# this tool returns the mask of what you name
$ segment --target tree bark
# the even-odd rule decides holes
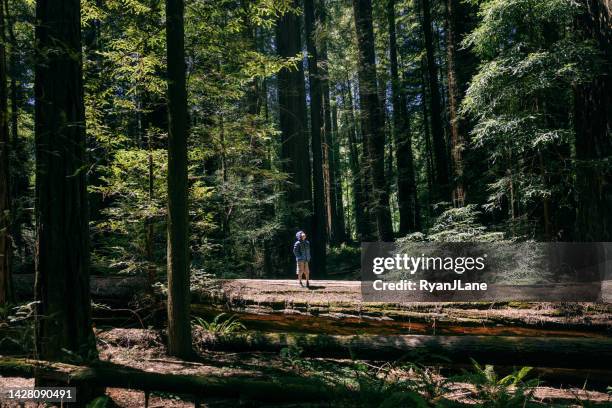
[[[320,65],[319,69],[321,80],[323,99],[324,121],[324,155],[327,163],[325,180],[327,180],[326,191],[328,214],[328,220],[329,240],[330,244],[338,244],[346,241],[346,236],[342,198],[342,189],[338,165],[338,152],[336,152],[337,145],[336,141],[337,137],[337,124],[334,124],[333,111],[330,100],[330,84],[328,71],[327,43],[325,38],[321,39]],[[325,0],[319,0],[317,9],[321,26],[326,30],[327,14]]]
[[[313,272],[318,276],[325,276],[326,236],[327,219],[325,201],[325,191],[323,169],[322,129],[324,124],[323,113],[322,84],[318,67],[318,54],[315,42],[315,11],[314,0],[304,0],[305,33],[308,56],[308,69],[310,104],[310,122],[313,174],[313,218],[311,234]]]
[[[276,352],[288,347],[300,347],[304,356],[315,357],[344,358],[391,361],[426,357],[429,362],[439,361],[452,362],[453,364],[470,363],[473,359],[482,363],[516,365],[516,355],[520,355],[522,364],[541,367],[578,368],[588,368],[607,369],[612,363],[612,350],[607,339],[595,339],[552,337],[474,336],[389,335],[339,335],[272,333],[254,332],[229,336],[211,336],[202,346],[215,350],[249,352],[257,351]]]
[[[575,151],[577,164],[576,173],[576,239],[582,241],[612,241],[612,173],[610,162],[612,155],[612,139],[610,135],[612,112],[612,78],[609,72],[603,72],[587,84],[575,86],[574,101]],[[609,3],[603,0],[581,0],[584,9],[577,22],[579,34],[586,39],[594,40],[600,50],[608,68],[612,63],[612,35],[610,29],[611,19]]]
[[[188,133],[188,122],[184,42],[184,0],[166,0],[166,29],[167,51],[169,128],[168,137],[168,244],[167,252],[168,272],[168,351],[170,355],[182,358],[192,358],[191,325],[189,313],[190,297],[190,263],[189,244],[187,151]]]
[[[409,120],[406,104],[406,98],[399,79],[395,21],[395,0],[387,0],[387,16],[389,35],[389,49],[392,92],[393,118],[393,132],[395,140],[395,157],[397,172],[397,197],[400,220],[398,233],[402,236],[415,231],[419,228],[417,193],[416,187],[413,156]]]
[[[434,162],[434,178],[436,194],[436,200],[446,201],[450,199],[449,179],[448,168],[448,161],[442,124],[441,99],[438,78],[438,67],[435,59],[430,4],[429,0],[422,0],[421,4],[422,12],[422,27],[424,38],[426,53],[428,80],[430,95],[429,95],[431,126]]]
[[[370,235],[370,225],[365,210],[366,205],[363,190],[365,184],[363,179],[365,175],[360,164],[356,131],[356,121],[354,113],[352,92],[350,82],[347,82],[345,95],[343,97],[344,109],[348,116],[347,130],[349,151],[349,165],[351,170],[353,197],[353,212],[355,220],[356,237],[358,241],[363,241],[369,239]]]
[[[422,79],[421,84],[421,92],[422,98],[421,103],[422,115],[423,137],[425,145],[425,155],[427,184],[427,212],[428,216],[431,215],[431,206],[434,195],[433,187],[434,179],[433,155],[431,145],[431,133],[429,123],[429,113],[427,105],[426,68],[426,59],[424,56],[421,60],[421,75]]]
[[[89,276],[89,240],[87,186],[86,174],[87,168],[85,132],[84,100],[82,74],[80,0],[38,0],[36,6],[36,36],[38,56],[35,74],[36,205],[37,227],[36,274],[36,299],[38,303],[36,335],[36,353],[42,358],[54,360],[69,360],[72,353],[84,360],[98,358],[91,323]]]
[[[384,173],[384,153],[385,141],[381,108],[377,92],[377,81],[374,46],[374,35],[372,21],[372,7],[371,0],[353,0],[353,9],[356,31],[358,50],[358,71],[362,132],[365,144],[365,165],[369,173],[370,184],[372,188],[371,195],[371,206],[375,215],[379,241],[393,241],[393,233],[389,202],[389,194]]]
[[[12,301],[11,264],[11,255],[12,245],[9,233],[11,229],[11,222],[9,158],[10,141],[8,123],[9,119],[8,114],[8,105],[7,76],[5,26],[4,3],[0,1],[0,307]]]
[[[17,80],[21,63],[19,49],[20,45],[17,40],[14,29],[15,21],[13,16],[8,8],[8,0],[4,0],[4,11],[10,47],[10,63],[8,67],[8,73],[10,77],[10,145],[9,149],[12,153],[9,158],[9,165],[10,171],[9,186],[11,201],[11,226],[10,233],[13,246],[23,258],[25,246],[21,226],[29,221],[29,217],[22,208],[22,199],[29,187],[29,174],[25,169],[30,158],[19,138],[18,122],[19,108],[22,102],[23,86]]]
[[[331,125],[329,143],[329,150],[331,155],[330,160],[330,180],[331,188],[334,194],[332,198],[332,206],[335,202],[336,214],[331,228],[335,231],[334,235],[336,243],[346,242],[347,236],[345,221],[345,215],[343,199],[342,172],[340,160],[340,145],[338,129],[338,111],[336,101],[330,105],[331,113]]]
[[[463,207],[465,203],[465,190],[463,178],[463,151],[465,142],[460,125],[458,114],[460,98],[460,93],[456,69],[457,55],[456,57],[457,35],[455,9],[457,5],[457,0],[447,0],[446,11],[446,24],[447,28],[446,37],[447,59],[448,102],[449,112],[451,144],[451,150],[453,170],[453,190],[452,194],[453,204],[456,207]]]
[[[237,398],[235,399],[276,403],[298,401],[316,401],[329,400],[338,396],[332,388],[315,379],[297,376],[261,377],[243,375],[221,376],[203,376],[170,374],[150,372],[108,363],[100,363],[90,366],[84,366],[54,363],[38,360],[4,357],[0,357],[0,373],[9,376],[29,377],[40,375],[64,386],[76,386],[78,399],[82,385],[87,384],[109,387],[128,388],[141,390],[188,394],[210,398]],[[90,401],[81,401],[85,404]]]
[[[289,176],[287,181],[291,184],[286,187],[285,198],[286,208],[283,221],[286,230],[282,237],[282,250],[279,254],[280,259],[290,259],[287,255],[286,242],[291,239],[297,230],[308,228],[311,224],[312,204],[312,192],[309,144],[306,122],[307,118],[306,111],[305,88],[303,65],[301,60],[296,63],[297,68],[284,68],[277,74],[278,88],[279,118],[281,134],[281,154],[282,170]],[[300,18],[293,12],[287,12],[279,18],[276,28],[276,44],[277,54],[283,58],[294,57],[302,52],[301,31]],[[294,0],[292,6],[299,7],[299,0]]]
[[[274,376],[262,378],[254,376],[239,375],[222,377],[154,373],[106,363],[99,366],[81,366],[53,363],[44,361],[21,358],[0,357],[0,373],[8,377],[32,377],[36,370],[60,383],[71,386],[77,385],[78,395],[78,383],[85,381],[102,385],[150,391],[190,394],[196,397],[213,398],[233,398],[243,401],[254,401],[278,403],[287,402],[325,401],[344,398],[356,398],[355,392],[348,391],[345,387],[335,388],[314,379],[295,376],[286,376],[281,378]],[[538,378],[557,383],[582,385],[585,378],[590,378],[590,384],[599,384],[604,386],[610,383],[612,376],[607,369],[572,369],[537,367],[530,372]],[[576,401],[576,394],[570,390],[565,398],[559,396],[560,402]],[[442,362],[442,366],[458,366]],[[472,367],[471,361],[465,369]],[[513,370],[514,364],[507,371]],[[496,366],[503,370],[505,367]],[[550,398],[546,402],[553,402]]]

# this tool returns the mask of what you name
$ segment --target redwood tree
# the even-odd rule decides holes
[[[378,96],[374,44],[374,35],[372,21],[372,7],[371,0],[353,0],[353,8],[358,49],[358,73],[362,131],[365,144],[366,161],[365,165],[369,172],[370,185],[372,189],[370,196],[370,204],[375,216],[378,233],[378,239],[382,241],[393,241],[393,234],[389,202],[389,194],[384,172],[384,153],[385,141],[381,108]]]
[[[337,134],[335,128],[336,124],[334,121],[332,105],[330,99],[330,82],[328,74],[328,65],[327,40],[324,36],[320,40],[320,47],[319,60],[322,63],[318,67],[321,79],[321,84],[323,100],[324,124],[323,150],[324,154],[324,180],[326,180],[326,194],[327,216],[329,238],[330,244],[337,244],[345,241],[346,237],[343,202],[342,201],[342,188],[338,166],[339,160],[338,153]],[[318,20],[323,29],[326,30],[327,18],[326,0],[319,0],[317,9],[318,15]]]
[[[604,71],[588,83],[577,86],[574,93],[575,109],[575,151],[577,162],[576,181],[577,199],[576,238],[582,241],[612,241],[612,172],[610,162],[612,158],[612,139],[610,135],[612,112],[612,80],[609,72]],[[577,22],[579,33],[586,39],[593,40],[600,50],[608,68],[612,62],[612,34],[610,28],[612,21],[609,8],[604,0],[580,0],[583,10]]]
[[[82,70],[80,0],[37,0],[36,5],[36,41],[38,54],[35,72],[36,217],[37,223],[36,272],[36,298],[38,302],[36,341],[38,358],[53,360],[70,360],[75,355],[84,360],[96,358],[97,352],[91,322],[89,274],[89,240],[87,182],[86,177],[88,165],[86,155],[85,122]]]
[[[184,41],[184,0],[166,0],[166,40],[167,52],[169,129],[168,136],[168,245],[167,249],[168,277],[168,351],[170,355],[182,358],[192,357],[191,325],[189,312],[190,304],[190,260],[188,236],[189,231],[188,214],[187,144],[188,136],[188,122]]]
[[[307,229],[311,226],[312,202],[312,192],[311,173],[306,107],[304,74],[302,60],[296,62],[296,67],[285,67],[277,74],[278,88],[279,122],[281,133],[281,146],[280,153],[283,171],[288,174],[288,184],[285,191],[285,198],[286,208],[282,215],[285,231],[278,246],[280,259],[291,260],[288,256],[286,247],[287,243],[299,229]],[[301,29],[300,18],[293,10],[283,14],[278,20],[276,28],[276,51],[279,56],[285,58],[294,57],[302,52]],[[299,7],[299,1],[293,0],[293,7]]]
[[[10,144],[9,140],[8,117],[7,75],[6,54],[5,22],[4,9],[4,3],[0,1],[0,305],[4,305],[11,300],[11,280],[10,261],[11,243],[9,233],[11,221],[10,215],[9,162],[9,150]]]
[[[350,81],[347,81],[344,87],[342,100],[344,113],[343,117],[349,117],[345,120],[349,151],[349,165],[351,173],[351,177],[353,205],[352,204],[355,224],[356,237],[358,241],[368,240],[371,234],[370,227],[366,213],[365,197],[363,190],[365,185],[364,178],[365,174],[360,164],[358,148],[356,122],[354,111],[354,104]]]
[[[461,207],[465,204],[466,197],[465,156],[464,151],[468,143],[468,135],[469,131],[467,121],[459,115],[459,108],[469,81],[473,75],[476,67],[476,60],[471,51],[460,47],[460,43],[468,33],[474,29],[474,18],[476,14],[472,4],[458,0],[446,0],[446,37],[447,77],[448,103],[448,110],[450,125],[450,147],[452,163],[452,197],[454,206]]]
[[[389,50],[393,114],[393,131],[395,143],[395,157],[397,172],[397,195],[400,221],[399,230],[400,236],[415,231],[419,228],[419,219],[413,155],[408,113],[406,105],[406,97],[400,82],[398,71],[398,64],[395,19],[395,0],[387,0],[387,17],[389,36]]]
[[[431,128],[434,162],[434,178],[437,200],[448,201],[450,196],[449,181],[450,183],[448,160],[446,152],[446,146],[443,129],[442,108],[438,77],[438,66],[435,58],[434,49],[435,46],[432,27],[431,6],[429,0],[422,0],[421,4],[422,12],[422,27],[426,54],[427,76],[429,87],[429,110],[431,121]]]
[[[325,274],[326,236],[326,230],[327,220],[325,208],[325,199],[323,169],[322,131],[323,124],[322,85],[318,67],[318,55],[315,40],[315,13],[314,0],[304,0],[304,9],[306,42],[308,54],[308,69],[310,104],[310,122],[313,175],[313,220],[311,230],[313,254],[312,261],[314,272],[320,276]]]

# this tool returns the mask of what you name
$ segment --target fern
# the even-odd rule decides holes
[[[235,314],[225,319],[226,313],[220,313],[213,320],[209,322],[200,317],[195,317],[193,320],[193,325],[202,329],[212,334],[219,335],[224,335],[238,332],[246,330],[246,326],[236,318]]]

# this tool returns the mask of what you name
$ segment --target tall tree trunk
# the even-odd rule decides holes
[[[37,228],[36,273],[36,298],[38,302],[36,337],[36,351],[39,358],[51,360],[70,360],[75,354],[84,360],[98,358],[91,321],[89,275],[89,231],[88,224],[87,169],[84,100],[82,73],[80,0],[38,0],[36,4],[36,40],[38,53],[35,73],[36,204]]]
[[[154,227],[153,218],[148,214],[145,223],[145,248],[147,263],[147,272],[148,284],[147,289],[151,295],[153,292],[153,286],[156,281],[156,266],[155,264],[153,247],[154,243]],[[153,156],[151,136],[151,132],[149,132],[147,143],[148,155],[148,197],[149,205],[153,206],[154,194],[154,183],[153,160]]]
[[[436,194],[436,200],[446,201],[450,199],[448,164],[443,128],[443,122],[441,108],[441,99],[438,78],[438,67],[435,59],[430,4],[429,0],[422,0],[422,28],[424,36],[427,64],[428,79],[430,98],[430,111],[435,173],[434,178]]]
[[[10,62],[8,66],[8,73],[10,77],[10,145],[9,149],[12,153],[9,158],[10,177],[9,182],[11,217],[11,224],[10,235],[13,246],[21,256],[25,256],[25,245],[21,226],[28,221],[29,215],[23,210],[21,202],[29,187],[29,175],[26,169],[30,159],[27,151],[19,138],[18,122],[19,108],[22,102],[22,92],[23,86],[17,80],[21,63],[19,59],[20,54],[19,49],[20,45],[17,40],[14,28],[15,20],[8,7],[8,0],[4,0],[4,11],[9,38],[10,50]],[[15,258],[11,258],[12,263]]]
[[[422,99],[421,103],[423,123],[423,136],[425,143],[425,150],[427,170],[426,172],[427,176],[428,191],[427,198],[427,209],[428,214],[431,214],[431,206],[434,194],[433,188],[434,180],[434,172],[433,155],[431,145],[431,135],[429,123],[429,113],[426,102],[427,98],[426,75],[425,69],[426,65],[425,57],[421,61],[421,71],[422,75],[421,88]]]
[[[464,171],[463,162],[463,152],[465,140],[460,127],[460,121],[458,116],[458,112],[460,99],[460,91],[458,81],[456,64],[457,60],[456,51],[457,41],[458,43],[455,11],[457,0],[447,0],[446,11],[446,23],[447,27],[446,38],[447,60],[448,100],[450,125],[451,152],[453,169],[453,189],[452,193],[453,205],[456,207],[463,207],[465,203],[465,190],[463,176]]]
[[[359,59],[359,65],[358,69],[362,132],[366,148],[365,165],[369,171],[372,190],[371,195],[371,203],[376,219],[379,241],[393,241],[393,233],[389,202],[389,195],[384,175],[384,152],[385,142],[381,108],[377,93],[377,86],[374,45],[374,37],[372,21],[372,9],[371,0],[353,0],[353,9],[355,22]]]
[[[397,172],[397,197],[400,220],[399,227],[399,234],[403,236],[418,229],[419,225],[417,204],[417,194],[414,169],[414,163],[408,113],[406,106],[406,98],[399,80],[395,20],[395,0],[387,0],[387,15],[389,35],[389,49],[392,90],[393,122],[395,145],[395,157]]]
[[[281,134],[281,152],[282,170],[288,174],[288,182],[292,184],[286,188],[285,200],[288,208],[284,213],[283,223],[286,231],[281,238],[283,242],[278,246],[283,248],[279,254],[280,258],[290,260],[287,255],[286,241],[291,239],[297,230],[308,228],[311,224],[312,202],[311,168],[310,163],[309,144],[306,121],[306,107],[304,74],[302,62],[298,61],[296,69],[284,68],[278,74],[278,92],[279,118]],[[283,58],[294,57],[302,52],[301,31],[300,18],[293,12],[287,12],[280,17],[276,27],[276,45],[278,55]],[[299,7],[299,0],[294,0],[292,6]],[[284,263],[285,268],[290,264]]]
[[[0,306],[12,301],[11,266],[10,260],[12,245],[9,233],[11,225],[10,191],[9,184],[10,177],[9,174],[9,150],[10,146],[8,122],[8,108],[7,79],[6,50],[4,3],[0,1]]]
[[[184,42],[184,7],[183,0],[166,0],[166,33],[168,84],[168,110],[169,114],[168,147],[168,243],[167,251],[168,273],[168,351],[170,355],[182,358],[192,357],[191,325],[189,312],[190,304],[190,265],[189,242],[187,152],[188,122]]]
[[[356,134],[356,123],[351,86],[350,82],[347,81],[345,95],[343,95],[343,107],[348,116],[348,124],[347,128],[349,152],[349,163],[352,179],[353,201],[353,211],[355,222],[356,237],[358,241],[363,241],[369,239],[370,231],[368,219],[365,213],[365,199],[363,193],[363,188],[364,184],[363,179],[364,173],[360,164],[357,139]]]
[[[330,160],[330,177],[331,187],[334,194],[332,205],[335,205],[336,213],[332,227],[335,231],[335,236],[338,242],[346,242],[347,236],[345,222],[345,214],[343,200],[343,193],[342,178],[340,160],[340,145],[338,131],[338,115],[336,102],[332,106],[330,103],[331,113],[331,120],[330,139],[329,141],[330,145],[329,150],[331,155]]]
[[[273,189],[265,180],[263,174],[265,170],[271,170],[270,149],[270,144],[268,140],[262,140],[251,135],[251,149],[257,159],[256,164],[257,168],[263,171],[255,174],[255,184],[259,186],[255,191],[258,200],[262,201],[261,218],[262,223],[274,219],[274,205],[267,200],[274,193]],[[250,89],[247,95],[247,111],[251,118],[251,125],[254,129],[262,118],[266,125],[269,120],[268,116],[267,85],[266,78],[260,79],[256,78],[252,80]],[[265,237],[255,245],[255,251],[261,251],[262,266],[260,271],[256,271],[255,276],[272,277],[272,237]],[[268,39],[261,30],[253,26],[248,16],[245,21],[249,31],[245,33],[248,41],[251,45],[253,51],[264,52],[264,44]]]
[[[576,239],[582,241],[612,241],[612,170],[609,162],[612,157],[612,139],[610,135],[612,112],[612,77],[608,71],[602,73],[587,84],[577,86],[574,93],[575,109],[575,152],[577,161],[576,182],[577,197],[576,222]],[[608,0],[581,0],[584,10],[578,21],[578,29],[583,38],[594,40],[602,52],[608,67],[612,64],[612,34],[610,28],[612,21]]]
[[[337,244],[346,241],[346,234],[344,220],[344,212],[342,206],[342,194],[338,171],[338,158],[334,149],[338,146],[335,140],[337,135],[334,129],[333,115],[330,99],[330,88],[328,72],[327,41],[322,37],[320,47],[321,47],[320,58],[321,64],[319,67],[323,97],[324,123],[324,155],[327,165],[326,167],[327,173],[325,177],[327,181],[326,190],[328,213],[328,220],[329,240],[331,244]],[[321,26],[326,30],[327,14],[325,0],[320,0],[317,9]]]
[[[314,0],[304,0],[305,33],[308,56],[308,75],[309,79],[311,138],[313,177],[313,218],[311,236],[311,243],[313,251],[312,262],[313,272],[320,276],[325,276],[326,234],[327,218],[325,208],[325,192],[323,172],[323,156],[321,132],[323,127],[322,85],[318,67],[318,55],[315,40],[315,11]]]

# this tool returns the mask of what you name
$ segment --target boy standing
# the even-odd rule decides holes
[[[296,262],[296,272],[300,286],[302,286],[302,275],[305,275],[306,281],[306,286],[309,287],[309,262],[311,258],[310,251],[310,243],[306,238],[306,234],[302,231],[298,231],[296,234],[296,241],[293,248],[293,252],[295,256]]]

